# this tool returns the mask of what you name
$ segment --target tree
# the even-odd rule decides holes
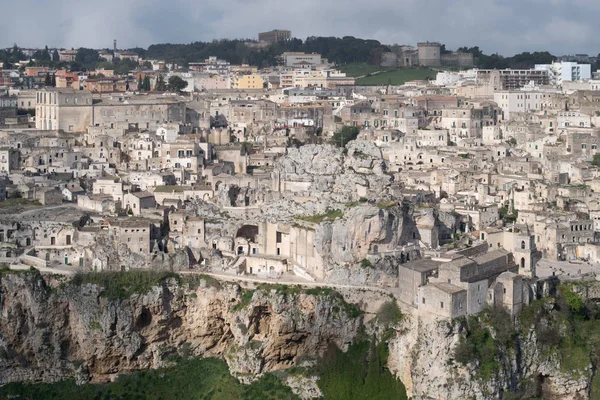
[[[51,77],[49,73],[47,71],[45,78],[45,86],[51,86]]]
[[[168,81],[168,89],[172,91],[180,92],[188,86],[188,82],[184,80],[180,77],[175,75],[176,76],[171,76]]]
[[[150,79],[148,75],[147,74],[144,78],[143,83],[143,90],[145,91],[149,91],[151,90],[151,86]]]
[[[140,91],[143,90],[143,81],[141,75],[138,80],[137,88],[139,92]]]
[[[333,138],[334,143],[339,147],[344,147],[348,142],[356,139],[360,131],[359,127],[351,126],[343,126],[338,132],[334,133]]]
[[[56,87],[56,75],[54,74],[52,75],[51,76],[51,85],[52,87]]]
[[[93,49],[83,48],[78,48],[75,58],[75,61],[83,66],[86,70],[91,70],[95,69],[97,65],[101,60],[97,51]]]
[[[155,91],[165,91],[167,90],[167,86],[162,75],[159,75],[155,86]]]
[[[54,62],[58,62],[60,61],[60,57],[58,51],[55,49],[52,55],[52,61]]]

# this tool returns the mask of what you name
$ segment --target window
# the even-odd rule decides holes
[[[426,302],[426,300],[424,296],[422,299],[422,304],[425,304]]]
[[[525,241],[522,241],[521,244],[521,249],[525,249],[526,248],[526,244]]]
[[[440,308],[443,309],[444,307],[444,302],[440,302]]]

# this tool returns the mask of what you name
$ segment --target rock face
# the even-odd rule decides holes
[[[367,257],[369,253],[376,253],[399,248],[406,244],[407,235],[404,235],[405,214],[401,208],[395,207],[387,209],[382,209],[376,206],[362,205],[344,210],[343,217],[335,220],[329,224],[322,224],[318,226],[316,235],[317,251],[324,256],[329,256],[333,262],[342,263],[350,263],[357,262]]]
[[[52,290],[36,273],[2,275],[0,304],[2,313],[0,323],[0,383],[20,381],[53,381],[75,377],[80,381],[107,381],[118,374],[165,365],[167,358],[184,352],[190,355],[225,357],[233,374],[248,382],[261,373],[293,366],[299,358],[318,357],[331,342],[343,348],[352,341],[361,323],[361,318],[350,318],[337,297],[259,290],[237,307],[242,294],[238,285],[212,283],[212,288],[202,279],[194,290],[172,279],[144,294],[135,294],[126,299],[110,301],[103,297],[98,286],[89,284],[78,286],[68,283]]]
[[[405,384],[409,397],[416,400],[440,399],[444,400],[473,399],[502,399],[504,393],[517,388],[518,384],[524,380],[535,381],[540,387],[542,399],[562,399],[581,400],[590,398],[589,393],[592,377],[591,368],[582,372],[574,371],[568,374],[561,372],[558,359],[540,354],[534,332],[516,344],[519,350],[514,354],[503,354],[502,366],[497,377],[485,382],[476,378],[477,366],[463,367],[454,360],[454,350],[459,341],[462,327],[460,322],[436,319],[429,316],[423,317],[414,316],[403,322],[409,328],[397,335],[390,341],[390,353],[388,365],[394,374]]]
[[[389,199],[389,186],[393,179],[391,175],[386,174],[384,160],[380,149],[371,143],[357,140],[349,143],[345,149],[338,148],[332,145],[306,145],[299,148],[290,148],[288,154],[278,161],[275,168],[282,180],[289,182],[303,183],[308,185],[300,185],[308,189],[303,191],[303,195],[326,197],[338,203],[357,201],[361,198],[377,200]]]
[[[367,333],[382,332],[375,318],[364,324],[363,318],[353,316],[348,304],[324,291],[311,295],[292,289],[261,289],[245,292],[237,285],[219,283],[205,277],[183,283],[170,279],[142,294],[135,294],[123,299],[108,300],[97,285],[65,283],[50,286],[36,273],[0,274],[0,384],[19,381],[46,382],[75,378],[79,382],[112,380],[120,373],[168,365],[173,356],[213,356],[225,358],[233,374],[246,383],[262,373],[304,364],[304,360],[319,357],[332,342],[344,350],[364,327]],[[412,399],[502,399],[504,393],[524,379],[537,379],[544,399],[588,399],[594,370],[590,369],[566,374],[559,369],[558,360],[539,353],[535,332],[518,340],[518,352],[504,355],[498,376],[487,381],[477,380],[477,366],[463,367],[452,359],[463,328],[460,322],[415,315],[405,308],[405,317],[389,340],[388,367],[405,385]],[[317,377],[288,375],[286,382],[303,398],[319,397]],[[383,301],[389,301],[389,297],[372,292],[357,291],[345,294],[358,302],[371,316]]]

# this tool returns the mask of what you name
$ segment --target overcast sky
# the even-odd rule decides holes
[[[186,43],[211,40],[217,38],[257,38],[257,32],[278,28],[291,30],[294,37],[304,39],[308,36],[351,36],[374,39],[386,44],[414,44],[418,41],[441,41],[451,50],[464,45],[471,46],[478,45],[484,52],[510,55],[524,51],[547,50],[557,55],[579,53],[600,54],[600,35],[598,31],[600,11],[600,0],[310,0],[107,0],[101,1],[77,0],[0,0],[0,9],[11,15],[0,22],[0,47],[9,47],[14,43],[26,47],[92,47],[97,48],[112,47],[112,39],[118,39],[119,48],[144,47],[154,43]]]

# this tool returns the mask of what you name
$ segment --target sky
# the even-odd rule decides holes
[[[497,53],[508,56],[525,51],[547,50],[556,55],[583,53],[594,55],[600,54],[600,36],[597,29],[600,12],[600,0],[308,0],[105,0],[101,1],[81,0],[0,0],[0,8],[14,17],[4,18],[0,24],[0,47],[8,47],[16,43],[21,47],[112,48],[113,39],[117,39],[119,48],[144,47],[159,43],[186,43],[224,38],[257,38],[257,32],[275,29],[290,29],[294,37],[304,39],[308,36],[352,36],[368,39],[375,39],[385,44],[415,44],[420,41],[438,41],[445,44],[448,49],[455,49],[461,46],[479,46],[486,54]]]

